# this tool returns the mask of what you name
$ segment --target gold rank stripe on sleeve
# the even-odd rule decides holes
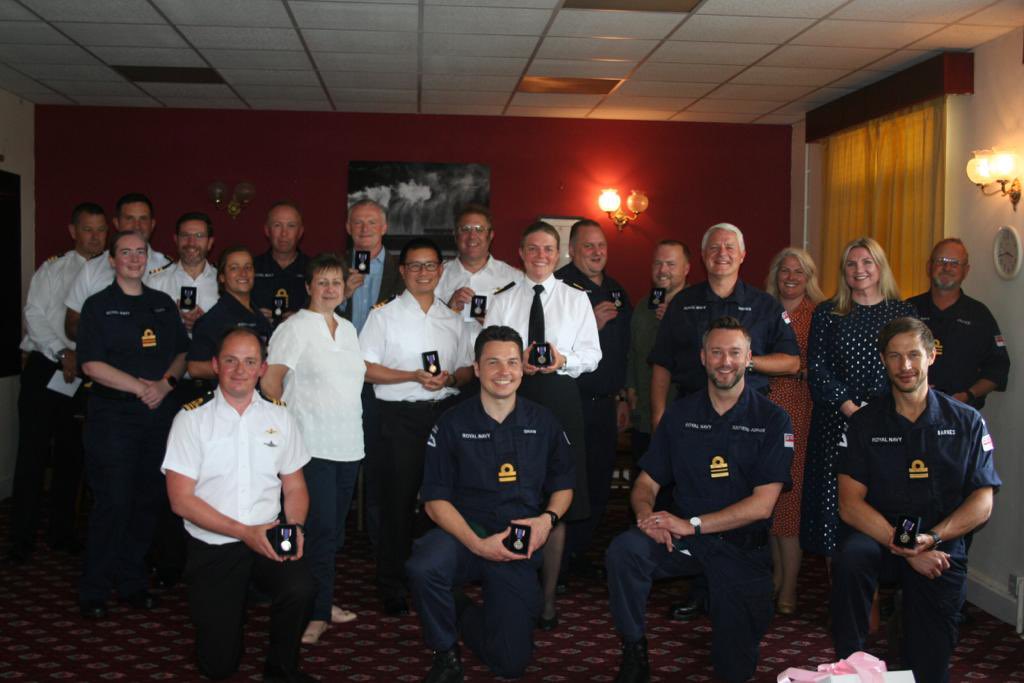
[[[194,410],[205,403],[207,397],[200,397],[183,405],[181,409],[188,411]]]
[[[515,281],[512,281],[507,284],[501,287],[497,288],[494,292],[494,294],[499,294],[509,290],[515,286]]]

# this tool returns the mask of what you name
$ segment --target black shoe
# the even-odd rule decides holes
[[[279,666],[266,662],[264,668],[262,680],[267,683],[312,683],[319,680],[301,671],[286,672]]]
[[[80,610],[80,614],[83,618],[90,619],[101,619],[107,617],[107,608],[106,603],[102,600],[81,600],[79,604]]]
[[[632,642],[623,641],[623,651],[622,664],[614,683],[650,683],[650,667],[648,658],[646,638],[642,638],[638,641]]]
[[[442,651],[435,651],[433,655],[433,663],[430,671],[423,683],[463,683],[464,675],[458,644],[454,644],[450,649]]]
[[[157,598],[146,590],[141,590],[133,594],[123,598],[123,602],[128,604],[135,609],[146,610],[151,610],[158,606],[159,602]]]
[[[404,597],[391,597],[382,599],[382,610],[386,616],[405,616],[410,614],[408,603]]]
[[[557,627],[559,622],[557,612],[555,615],[549,618],[543,616],[539,617],[537,624],[540,629],[544,631],[552,631]]]
[[[698,597],[691,595],[685,601],[671,605],[668,612],[668,616],[672,621],[687,622],[696,619],[703,615],[706,611],[706,603],[704,598]]]

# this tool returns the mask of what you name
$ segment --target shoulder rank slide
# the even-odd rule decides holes
[[[398,294],[393,294],[387,299],[376,304],[371,309],[374,310],[381,308],[398,298]]]
[[[580,284],[576,282],[572,281],[573,282],[566,282],[566,284],[568,284],[573,287],[585,293],[589,292],[588,291],[585,287]]]
[[[502,293],[510,289],[516,285],[515,281],[512,281],[507,284],[495,290],[494,294]]]

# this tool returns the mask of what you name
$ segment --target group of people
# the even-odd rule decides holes
[[[358,618],[334,596],[336,553],[344,546],[346,519],[362,471],[366,527],[375,552],[379,606],[387,615],[408,615],[412,599],[433,657],[428,683],[462,681],[460,640],[498,675],[519,677],[531,661],[533,628],[558,628],[558,589],[575,576],[607,577],[611,613],[624,647],[617,682],[650,680],[644,615],[653,580],[678,575],[694,576],[688,600],[671,607],[671,619],[711,615],[715,675],[744,682],[755,672],[759,643],[773,615],[799,610],[797,579],[803,551],[831,557],[833,635],[840,657],[863,647],[879,578],[902,582],[905,618],[904,661],[924,681],[944,681],[963,603],[970,532],[986,522],[1000,482],[993,466],[993,442],[978,411],[990,391],[1005,389],[1009,365],[1005,342],[987,308],[961,291],[970,263],[960,240],[944,239],[930,253],[931,290],[903,302],[879,243],[865,236],[846,245],[837,293],[826,301],[807,251],[788,247],[774,257],[764,291],[739,279],[747,248],[740,228],[724,222],[708,228],[699,247],[708,280],[688,286],[691,251],[677,240],[663,240],[652,251],[650,295],[636,304],[606,269],[609,246],[598,223],[581,219],[569,232],[570,263],[557,269],[562,238],[543,221],[527,226],[520,239],[521,270],[491,256],[495,228],[488,208],[471,204],[455,216],[456,256],[447,260],[429,238],[408,239],[397,256],[384,248],[387,209],[370,199],[351,205],[346,224],[351,246],[343,256],[302,254],[303,216],[291,201],[272,204],[265,221],[266,253],[231,245],[212,266],[213,224],[205,213],[184,213],[175,224],[175,262],[148,246],[156,223],[151,200],[133,192],[116,202],[109,239],[105,211],[94,203],[75,206],[69,229],[75,248],[42,264],[28,293],[10,561],[29,562],[35,541],[45,468],[53,451],[49,543],[75,552],[74,503],[82,469],[93,497],[78,601],[83,618],[103,618],[112,592],[137,610],[155,607],[148,569],[155,568],[159,585],[186,582],[200,672],[221,679],[237,670],[249,584],[271,600],[271,633],[263,679],[301,682],[299,645],[317,643],[329,628]],[[637,471],[629,500],[637,522],[608,545],[603,567],[590,561],[609,500],[619,434],[630,428]],[[460,591],[474,579],[483,583],[482,606]]]

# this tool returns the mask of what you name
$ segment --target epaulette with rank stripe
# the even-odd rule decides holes
[[[190,411],[195,409],[199,407],[205,403],[208,397],[204,396],[184,404],[182,407],[183,410]]]
[[[173,263],[168,263],[164,265],[157,268],[151,269],[153,270],[148,271],[148,274],[151,275],[158,273],[164,270],[169,267]]]
[[[56,254],[47,258],[46,261],[48,263],[54,262],[60,258],[60,255]]]
[[[506,285],[495,290],[494,294],[502,293],[510,289],[516,285],[515,281],[511,281]]]
[[[274,399],[264,396],[265,400],[275,405],[279,406],[286,407],[286,403],[280,399]]]
[[[374,310],[381,308],[398,298],[398,294],[394,294],[385,300],[376,304],[371,308]]]
[[[569,285],[577,289],[586,293],[588,291],[585,287],[580,284],[576,282],[567,282]]]

